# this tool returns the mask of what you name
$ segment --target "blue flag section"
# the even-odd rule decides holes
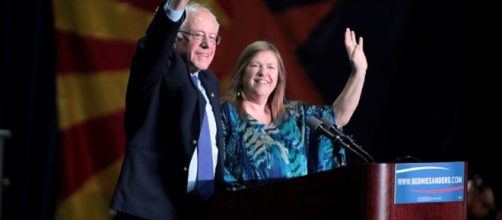
[[[394,198],[395,204],[429,203],[436,202],[448,202],[463,201],[465,197],[464,192],[465,177],[464,176],[464,162],[443,162],[441,163],[403,163],[395,165],[395,194]]]

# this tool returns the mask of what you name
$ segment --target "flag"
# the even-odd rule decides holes
[[[61,187],[59,202],[54,219],[65,220],[109,219],[109,204],[120,168],[124,150],[125,139],[123,129],[125,93],[131,58],[135,50],[136,41],[141,37],[152,16],[154,5],[137,5],[141,2],[134,2],[107,0],[53,0],[57,46],[57,99],[61,148]]]

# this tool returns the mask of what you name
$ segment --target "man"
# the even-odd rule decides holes
[[[186,0],[171,0],[161,6],[156,13],[144,37],[140,40],[132,62],[126,97],[125,128],[127,140],[125,156],[119,179],[113,197],[111,208],[117,210],[117,219],[199,219],[203,217],[202,203],[213,191],[222,189],[222,147],[219,101],[219,83],[214,74],[207,70],[214,56],[216,48],[221,39],[218,35],[219,25],[214,15],[206,8]]]

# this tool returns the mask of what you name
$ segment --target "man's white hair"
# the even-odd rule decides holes
[[[189,21],[191,16],[192,16],[197,12],[203,10],[207,11],[211,16],[217,25],[218,30],[220,25],[219,23],[217,20],[217,19],[213,12],[208,8],[198,3],[194,2],[190,2],[186,5],[185,9],[186,13],[186,18],[183,22],[180,28],[180,29],[184,29],[187,23],[187,21]]]

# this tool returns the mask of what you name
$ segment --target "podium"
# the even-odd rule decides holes
[[[242,220],[291,219],[310,219],[385,220],[433,220],[437,219],[446,220],[461,220],[466,219],[466,180],[462,184],[463,196],[462,201],[403,204],[396,204],[394,199],[395,189],[395,163],[372,163],[348,166],[329,171],[291,179],[277,181],[237,191],[217,194],[209,200],[209,215],[212,220],[232,220],[237,219]],[[462,176],[467,177],[467,168]]]

